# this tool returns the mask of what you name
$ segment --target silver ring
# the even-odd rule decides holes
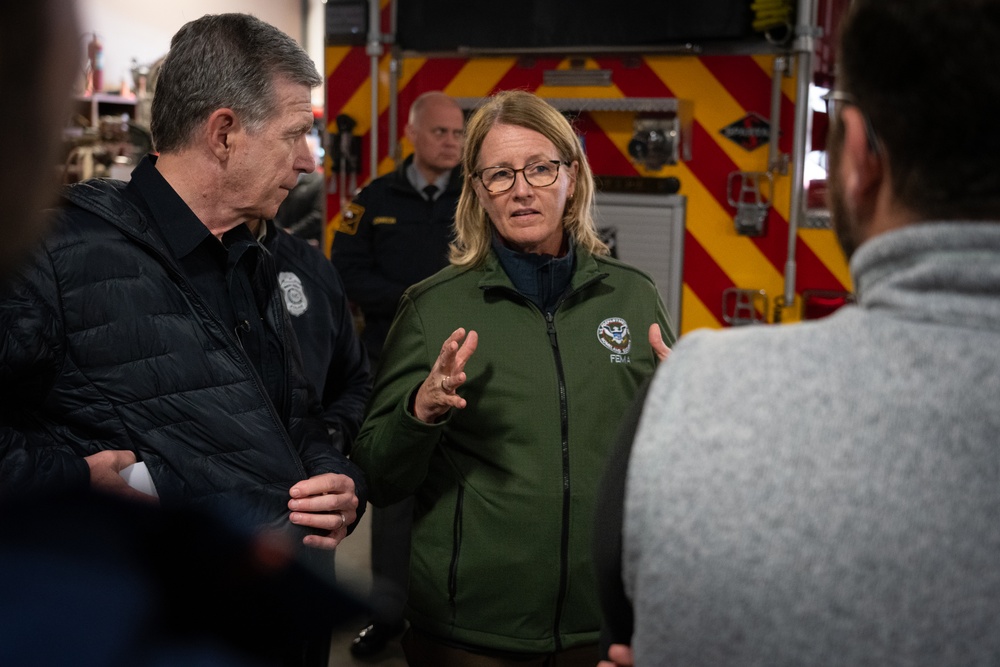
[[[450,376],[444,376],[446,377],[442,379],[441,384],[441,389],[446,393],[450,393],[450,391],[446,385],[446,381],[450,380]]]
[[[342,523],[341,528],[345,527],[346,525],[346,516],[342,511],[338,513],[341,515]]]

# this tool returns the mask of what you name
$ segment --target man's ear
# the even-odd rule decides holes
[[[239,128],[239,122],[233,110],[228,108],[220,108],[213,112],[206,123],[204,132],[211,152],[221,161],[227,160],[230,154],[233,136]]]
[[[870,145],[864,114],[855,106],[846,104],[840,113],[840,121],[843,125],[843,147],[841,157],[841,174],[845,194],[850,202],[859,209],[869,209],[873,206],[881,188],[889,185],[886,163],[881,153]]]

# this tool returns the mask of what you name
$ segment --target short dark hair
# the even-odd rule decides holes
[[[854,0],[840,30],[838,86],[853,95],[860,109],[867,113],[888,156],[896,198],[926,219],[968,218],[981,219],[1000,215],[1000,169],[996,168],[1000,149],[1000,125],[996,116],[1000,105],[1000,73],[996,72],[997,50],[1000,45],[1000,3],[996,0]]]
[[[219,108],[231,108],[240,115],[240,121],[256,130],[273,115],[277,104],[273,85],[276,76],[283,76],[293,83],[315,87],[323,81],[309,56],[292,38],[275,27],[248,14],[229,13],[204,16],[181,27],[171,40],[171,46],[156,76],[151,113],[151,132],[155,150],[162,152],[176,150],[188,144],[194,130]]]

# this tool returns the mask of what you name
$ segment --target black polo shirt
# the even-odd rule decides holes
[[[246,352],[275,406],[281,406],[285,384],[284,346],[267,312],[276,288],[276,274],[271,256],[258,242],[244,223],[224,233],[221,241],[213,235],[155,168],[156,156],[146,156],[132,173],[129,187],[148,207],[153,225],[195,289]]]

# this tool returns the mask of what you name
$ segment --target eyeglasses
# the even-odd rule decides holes
[[[877,153],[879,152],[879,141],[869,116],[858,104],[854,97],[845,91],[832,90],[823,96],[827,106],[827,112],[830,119],[839,118],[838,114],[842,105],[849,105],[857,107],[861,113],[864,121],[867,140],[871,150]]]
[[[533,187],[545,187],[551,185],[558,179],[559,167],[563,162],[556,160],[548,160],[529,164],[520,169],[502,166],[490,167],[477,171],[472,175],[478,178],[489,193],[494,194],[505,192],[514,186],[517,173],[522,173],[526,182]]]

